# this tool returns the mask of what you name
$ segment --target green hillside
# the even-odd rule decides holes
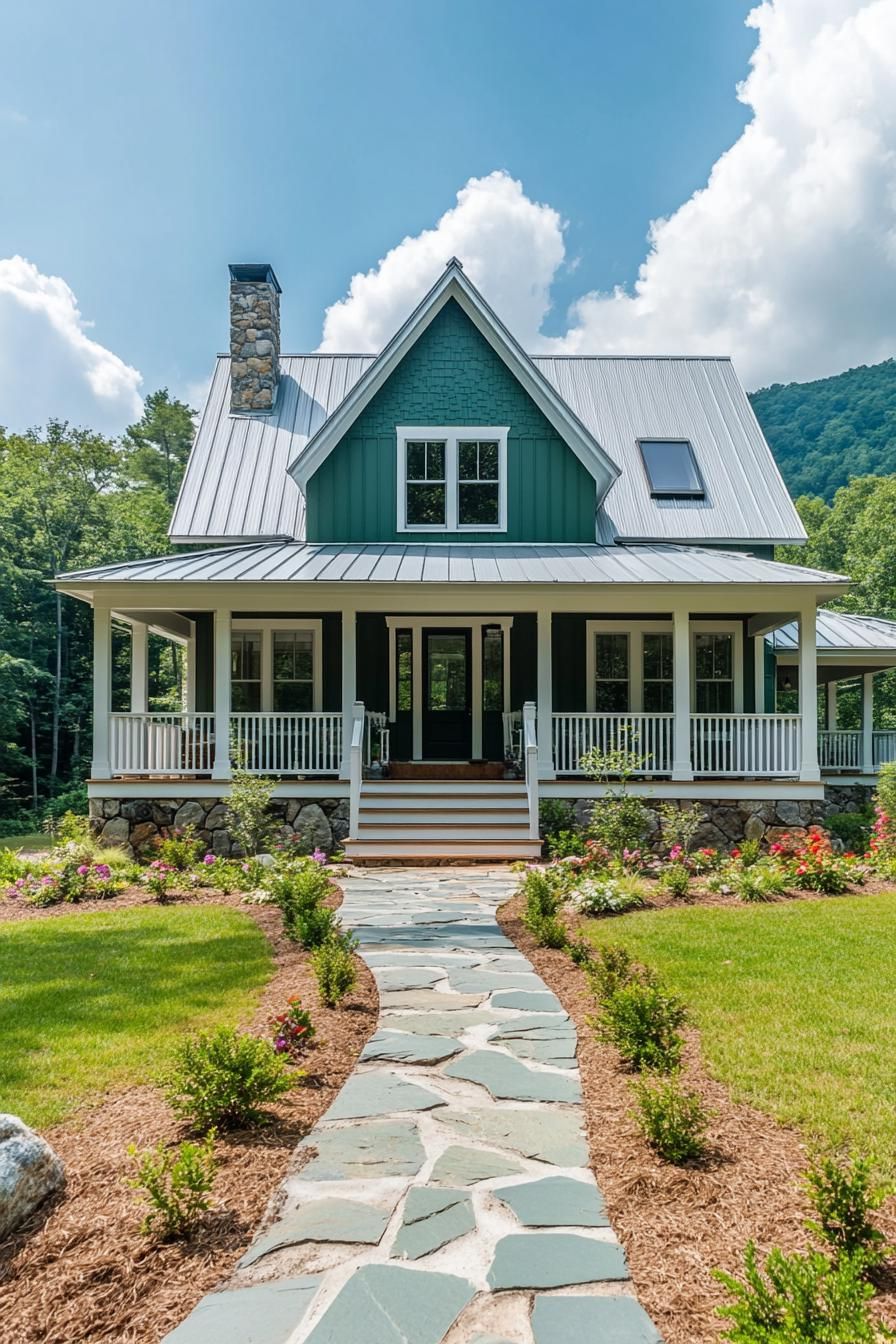
[[[854,476],[890,474],[896,472],[896,360],[890,359],[880,364],[855,368],[839,375],[807,383],[776,384],[751,394],[750,400],[792,495],[818,495],[830,502],[836,490]]]

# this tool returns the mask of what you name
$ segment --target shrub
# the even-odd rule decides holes
[[[661,1081],[644,1081],[634,1085],[636,1100],[636,1120],[648,1143],[665,1160],[675,1164],[701,1159],[706,1153],[706,1132],[710,1115],[698,1094],[683,1087],[675,1076]]]
[[[808,1224],[809,1229],[832,1248],[836,1256],[861,1257],[868,1268],[881,1264],[886,1254],[885,1237],[872,1221],[870,1215],[879,1208],[891,1192],[890,1188],[874,1185],[871,1160],[857,1156],[842,1162],[831,1156],[818,1157],[805,1175],[805,1187],[818,1219]]]
[[[300,998],[293,996],[288,999],[286,1011],[269,1019],[272,1030],[274,1050],[279,1054],[297,1053],[308,1047],[316,1034],[312,1021],[310,1011],[302,1007]]]
[[[141,1192],[149,1208],[139,1227],[144,1235],[158,1234],[162,1241],[189,1235],[205,1212],[210,1208],[209,1194],[215,1177],[214,1133],[210,1132],[203,1143],[182,1142],[176,1150],[168,1149],[164,1143],[140,1153],[134,1144],[127,1149],[136,1166],[136,1175],[127,1182],[134,1189]]]
[[[546,868],[530,867],[525,872],[518,889],[525,899],[524,924],[533,934],[543,921],[557,916],[562,898],[562,888],[558,875]]]
[[[78,814],[68,808],[60,814],[58,811],[49,811],[48,816],[53,819],[53,827],[51,832],[60,843],[92,844],[94,838],[91,831],[88,815]]]
[[[6,885],[14,883],[18,878],[25,876],[28,870],[28,865],[19,858],[21,851],[15,851],[8,849],[0,849],[0,885]]]
[[[679,1064],[684,1041],[677,1030],[687,1018],[684,1006],[677,997],[667,992],[656,982],[631,979],[603,1001],[604,1016],[597,1022],[598,1034],[616,1046],[624,1062],[635,1071],[651,1070],[660,1073],[670,1073]]]
[[[580,936],[567,940],[566,948],[571,959],[576,965],[584,969],[591,967],[593,960],[594,948],[585,937]]]
[[[881,765],[879,769],[875,801],[889,815],[896,817],[896,762],[888,762]]]
[[[758,863],[761,857],[761,846],[758,839],[745,839],[740,846],[731,850],[731,858],[738,861],[741,868],[749,868]]]
[[[826,826],[842,843],[846,851],[863,854],[867,851],[870,844],[874,817],[872,809],[868,808],[858,812],[830,814],[826,819]]]
[[[213,888],[227,895],[237,891],[247,891],[253,889],[255,882],[255,873],[250,865],[237,860],[227,859],[210,854],[206,854],[195,871],[200,885]]]
[[[236,768],[232,773],[232,784],[227,806],[226,818],[228,831],[233,839],[246,855],[253,856],[266,848],[273,836],[276,823],[269,813],[269,806],[278,780],[268,777],[258,776]]]
[[[285,931],[289,937],[300,942],[307,950],[319,946],[333,930],[336,915],[322,903],[329,891],[329,879],[323,866],[313,859],[302,857],[266,871],[263,880],[264,887],[280,907],[283,913]]]
[[[337,1007],[355,986],[357,973],[353,954],[358,941],[351,933],[334,933],[311,953],[311,963],[322,1002],[328,1007]]]
[[[553,860],[559,860],[569,858],[582,858],[586,856],[586,839],[582,831],[575,829],[567,829],[554,832],[546,841],[547,855]]]
[[[679,848],[683,855],[687,856],[705,817],[704,811],[699,803],[695,802],[686,808],[671,801],[665,801],[660,804],[659,811],[664,844],[668,850]]]
[[[679,861],[674,861],[666,866],[660,873],[658,881],[662,888],[675,898],[684,898],[689,894],[690,884],[690,873],[685,864]]]
[[[540,832],[548,853],[553,857],[561,857],[552,853],[552,843],[555,837],[561,834],[578,833],[575,823],[575,814],[572,805],[563,799],[542,799],[539,805],[539,814]]]
[[[622,987],[639,978],[639,971],[627,949],[621,944],[606,944],[598,947],[592,958],[587,972],[592,991],[600,1004],[604,1004]]]
[[[760,1269],[755,1245],[751,1241],[746,1248],[743,1281],[717,1270],[715,1276],[731,1294],[731,1301],[717,1312],[732,1323],[722,1336],[734,1344],[878,1344],[889,1336],[875,1326],[869,1315],[868,1304],[874,1290],[862,1279],[861,1264],[847,1258],[833,1263],[818,1251],[788,1255],[776,1248],[771,1251]]]
[[[264,1118],[260,1105],[274,1100],[292,1087],[294,1082],[283,1061],[268,1041],[221,1026],[215,1031],[184,1039],[177,1048],[174,1068],[165,1081],[167,1099],[177,1115],[190,1121],[199,1132],[206,1133],[214,1127],[230,1129],[261,1123]]]
[[[166,838],[159,841],[157,847],[157,857],[170,867],[179,872],[187,871],[197,864],[204,853],[204,845],[197,835],[194,825],[174,829]]]
[[[619,914],[644,906],[645,902],[640,886],[636,879],[622,877],[585,879],[573,891],[569,900],[578,913],[588,916]]]
[[[787,884],[785,874],[774,864],[764,861],[745,868],[734,866],[729,870],[728,879],[731,889],[743,902],[760,902],[771,901],[785,892]]]
[[[290,919],[286,921],[286,930],[289,936],[298,941],[304,949],[311,951],[326,942],[338,928],[338,920],[334,911],[322,904],[314,904],[297,908]]]
[[[591,836],[615,858],[621,862],[629,855],[639,850],[648,830],[649,820],[648,810],[640,797],[627,793],[601,799],[595,806],[592,812],[589,826]]]
[[[865,873],[857,865],[854,856],[835,853],[827,834],[819,828],[811,828],[806,838],[785,836],[768,850],[783,868],[787,881],[798,889],[818,891],[827,894],[843,894],[852,882],[862,882]]]

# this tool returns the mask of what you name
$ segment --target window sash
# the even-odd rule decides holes
[[[399,459],[398,530],[405,532],[507,532],[507,427],[409,428],[398,426]]]

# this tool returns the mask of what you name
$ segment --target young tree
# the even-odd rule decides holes
[[[127,428],[124,441],[127,454],[126,469],[132,480],[155,486],[161,490],[170,508],[174,504],[194,435],[194,419],[197,413],[185,403],[170,396],[166,387],[147,396],[144,405],[144,413],[140,420]]]

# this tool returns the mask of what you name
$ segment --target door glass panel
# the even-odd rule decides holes
[[[504,711],[504,696],[503,675],[504,671],[503,648],[503,630],[499,627],[486,627],[483,632],[483,711]]]
[[[462,711],[467,709],[466,641],[463,634],[428,635],[428,663],[427,708],[436,711]]]
[[[626,712],[629,708],[629,639],[626,633],[598,632],[595,637],[596,644],[595,683],[595,704],[597,712]]]
[[[396,702],[397,712],[411,712],[413,702],[413,672],[412,631],[407,629],[396,630],[396,673],[397,679]]]

